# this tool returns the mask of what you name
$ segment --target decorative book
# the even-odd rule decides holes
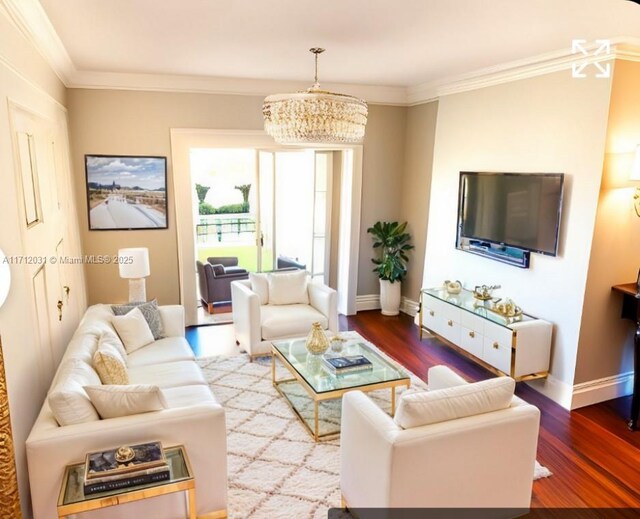
[[[138,486],[158,482],[170,480],[170,471],[168,467],[159,467],[160,471],[154,471],[154,469],[150,469],[150,473],[142,474],[129,473],[125,475],[115,476],[111,480],[103,481],[90,480],[85,482],[84,487],[84,494],[87,495]]]
[[[373,365],[367,358],[362,355],[355,355],[351,356],[322,358],[327,368],[332,372],[338,374],[371,369]]]
[[[93,480],[97,479],[125,477],[149,475],[143,472],[159,467],[169,470],[162,446],[158,441],[129,446],[133,452],[131,458],[124,462],[118,461],[118,454],[119,448],[110,449],[105,451],[92,452],[87,454],[85,462],[85,486]]]

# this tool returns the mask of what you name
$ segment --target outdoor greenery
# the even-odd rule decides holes
[[[248,205],[249,203],[249,195],[251,187],[251,184],[246,184],[242,185],[236,186],[234,188],[238,190],[242,193],[243,198],[243,202]]]
[[[200,204],[204,203],[207,194],[211,187],[207,186],[206,186],[196,183],[195,186],[198,198]],[[202,214],[211,214],[209,213],[199,213]]]
[[[379,257],[371,260],[376,266],[373,270],[381,280],[387,280],[391,282],[401,281],[406,277],[407,271],[407,263],[409,259],[406,253],[415,247],[409,243],[411,238],[409,233],[405,232],[407,225],[407,221],[401,224],[397,222],[382,222],[378,221],[371,227],[367,229],[368,233],[372,234],[374,242],[373,246],[375,250],[379,250]]]

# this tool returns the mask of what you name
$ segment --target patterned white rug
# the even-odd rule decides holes
[[[229,516],[232,519],[299,519],[303,518],[326,519],[328,508],[340,506],[339,475],[339,437],[316,444],[281,395],[273,388],[271,380],[271,360],[265,357],[251,362],[246,354],[229,357],[201,358],[198,362],[218,401],[225,407],[228,436]],[[339,400],[321,404],[321,432],[335,429],[339,421]],[[383,410],[390,411],[390,390],[367,393]],[[552,475],[547,469],[536,463],[536,478]],[[426,388],[426,384],[411,374],[412,388]],[[277,366],[277,378],[289,378],[289,373],[281,366]],[[304,390],[294,393],[293,398],[306,399]]]

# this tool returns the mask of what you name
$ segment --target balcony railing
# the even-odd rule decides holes
[[[235,241],[243,235],[252,240],[255,235],[256,229],[256,223],[255,219],[248,217],[229,216],[225,217],[209,217],[200,217],[200,222],[196,226],[196,235],[199,243],[208,243],[214,241],[221,243],[228,241]],[[224,239],[226,237],[231,238],[232,236],[237,239]]]

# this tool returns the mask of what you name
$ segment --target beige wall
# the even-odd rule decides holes
[[[150,248],[151,274],[147,281],[148,297],[157,297],[160,303],[178,303],[179,299],[177,245],[172,187],[173,183],[170,150],[170,128],[262,129],[262,97],[127,91],[73,89],[68,92],[69,112],[76,194],[80,211],[79,215],[85,254],[115,254],[120,247],[143,246]],[[85,188],[84,154],[119,154],[168,156],[169,230],[88,232]],[[371,105],[364,148],[363,197],[358,294],[378,293],[378,283],[370,267],[371,249],[366,227],[379,219],[397,218],[401,188],[405,118],[405,108]],[[119,278],[116,265],[87,270],[90,303],[125,300],[127,296],[127,282]]]
[[[402,295],[413,301],[418,301],[423,278],[424,258],[428,224],[429,202],[438,103],[438,101],[410,107],[407,112],[404,156],[405,160],[400,211],[400,219],[408,222],[408,227],[415,249],[410,251],[407,277],[402,286]]]
[[[7,256],[21,257],[26,253],[23,244],[24,221],[15,167],[9,108],[11,102],[31,113],[48,128],[56,127],[53,137],[63,155],[66,144],[65,125],[65,88],[38,52],[31,47],[11,21],[4,7],[0,4],[0,219],[0,247]],[[39,354],[37,339],[38,322],[31,295],[32,291],[31,278],[33,271],[30,265],[12,264],[10,268],[12,279],[8,298],[0,310],[0,335],[4,358],[17,468],[23,516],[27,518],[31,516],[30,498],[25,449],[25,442],[45,397],[46,386],[53,374],[49,366],[43,367]],[[67,272],[74,279],[71,305],[65,308],[65,319],[54,332],[59,339],[53,352],[53,344],[46,344],[55,359],[59,358],[58,346],[68,339],[68,331],[77,325],[77,313],[84,310],[84,288],[77,270]],[[51,185],[50,168],[40,170],[40,185]],[[51,163],[39,155],[38,163],[43,166]],[[59,187],[63,186],[66,179],[62,169]],[[48,220],[48,225],[62,225],[61,222]],[[77,254],[78,249],[70,248],[68,252]],[[66,308],[75,308],[72,313]],[[73,269],[83,269],[74,265]]]
[[[628,180],[635,150],[640,140],[640,63],[625,61],[616,61],[611,92],[603,182],[600,195],[583,311],[575,379],[575,384],[618,375],[633,370],[633,323],[620,320],[622,295],[611,292],[611,286],[635,281],[640,265],[640,220],[635,213],[632,199],[635,185]]]
[[[551,379],[537,384],[541,390],[569,407],[574,376],[587,273],[601,180],[611,80],[598,78],[573,79],[568,70],[537,77],[447,96],[439,99],[425,260],[424,286],[436,286],[446,279],[460,279],[468,286],[499,283],[503,287],[496,295],[513,298],[527,312],[554,323],[554,338],[551,363]],[[554,258],[532,253],[530,269],[520,269],[455,249],[459,171],[547,172],[564,172],[566,184],[559,256]],[[557,391],[558,386],[568,389],[568,400]]]
[[[375,105],[369,107],[369,117],[364,144],[361,219],[358,282],[358,295],[379,294],[379,281],[376,274],[372,272],[374,266],[370,260],[374,255],[372,245],[372,236],[365,231],[377,221],[400,220],[400,207],[404,167],[404,143],[406,131],[406,108]]]

